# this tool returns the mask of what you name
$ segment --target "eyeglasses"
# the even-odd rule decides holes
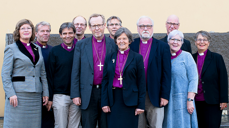
[[[102,28],[104,24],[98,24],[96,25],[91,25],[92,30],[93,29],[96,29],[96,27],[101,28]]]
[[[32,28],[31,27],[27,27],[27,28],[24,27],[19,29],[23,31],[27,30],[31,30]]]
[[[138,25],[139,28],[142,29],[146,28],[149,29],[153,27],[153,25]]]
[[[183,40],[177,39],[170,39],[171,41],[176,42],[181,42]]]
[[[209,41],[206,39],[197,39],[198,42],[202,42],[201,41],[205,42]]]
[[[116,26],[120,26],[120,24],[118,23],[114,23],[116,24],[110,23],[112,24],[108,24],[108,26],[113,26],[111,27]]]
[[[168,22],[166,23],[170,26],[174,25],[173,26],[177,27],[179,24],[180,23],[174,23]]]
[[[87,25],[86,24],[82,24],[81,22],[81,24],[77,23],[73,25],[77,27],[79,26],[83,27]]]

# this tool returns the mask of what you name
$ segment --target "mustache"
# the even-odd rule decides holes
[[[143,31],[142,34],[146,34],[144,33],[150,34],[149,31]]]

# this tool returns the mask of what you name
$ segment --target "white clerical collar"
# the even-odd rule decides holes
[[[97,40],[97,42],[102,42],[102,40]]]
[[[123,51],[119,50],[121,54],[125,54],[123,53],[129,49],[130,48],[127,49]]]
[[[67,49],[71,49],[73,47],[69,47],[68,45]]]
[[[175,56],[176,56],[176,53],[173,53],[170,55]]]
[[[199,56],[203,56],[205,54],[203,53],[199,53]]]
[[[46,48],[47,47],[43,45],[42,48]]]
[[[144,42],[142,41],[143,44],[147,44],[147,41]]]
[[[27,46],[30,46],[30,43],[27,43]]]

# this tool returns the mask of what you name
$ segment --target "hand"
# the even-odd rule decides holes
[[[142,109],[137,108],[136,110],[135,108],[135,116],[140,114],[144,112],[144,110]]]
[[[53,103],[52,101],[48,101],[48,103],[46,105],[47,110],[50,111],[51,108]]]
[[[10,105],[13,105],[11,106],[16,107],[18,105],[17,96],[15,95],[13,96],[12,96],[8,99],[10,99]]]
[[[220,103],[220,106],[221,110],[222,110],[227,107],[227,103]]]
[[[110,107],[109,106],[105,106],[103,107],[102,108],[103,112],[106,113],[111,112]]]
[[[79,97],[75,97],[77,98],[73,98],[73,103],[78,106],[82,105],[81,104],[81,98]]]
[[[48,102],[49,97],[47,96],[43,96],[43,106],[45,106]]]
[[[194,110],[194,108],[193,101],[187,101],[187,109],[190,114],[192,114]]]
[[[163,98],[161,98],[160,107],[163,107],[167,105],[168,104],[168,100]]]

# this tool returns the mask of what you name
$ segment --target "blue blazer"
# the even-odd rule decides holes
[[[143,58],[141,55],[130,50],[129,53],[126,63],[123,70],[123,99],[126,106],[136,106],[141,109],[145,109],[145,95],[146,91],[145,76],[144,69]],[[101,105],[102,107],[107,106],[112,106],[114,102],[113,95],[113,89],[112,91],[114,77],[115,75],[115,70],[117,54],[118,50],[106,56],[104,68],[102,85],[101,100]],[[113,60],[115,60],[114,64]]]
[[[158,40],[154,38],[153,39],[151,49],[149,57],[147,73],[147,80],[146,84],[147,84],[148,93],[151,103],[156,107],[160,107],[160,98],[163,98],[169,100],[171,85],[171,57],[169,45],[164,42]],[[130,48],[134,51],[138,53],[139,53],[139,50],[140,38],[136,38],[130,45]]]

